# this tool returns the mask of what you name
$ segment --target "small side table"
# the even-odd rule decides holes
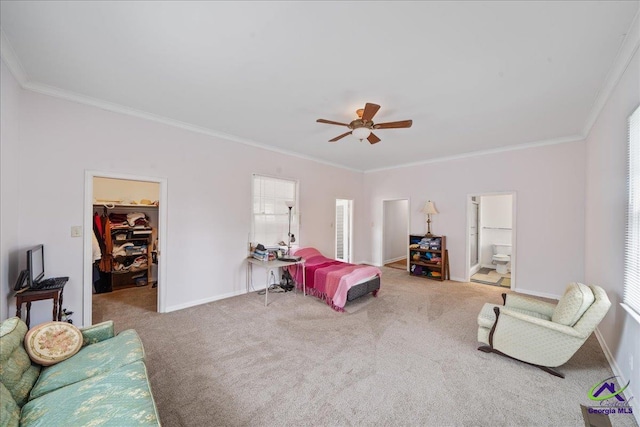
[[[58,289],[42,290],[29,290],[15,294],[16,300],[16,316],[21,319],[22,304],[26,303],[26,322],[27,327],[30,327],[30,311],[32,302],[37,301],[51,299],[53,300],[53,321],[61,321],[62,317],[63,287]]]
[[[296,265],[301,265],[303,269],[302,277],[303,275],[303,295],[306,295],[305,265],[305,260],[301,258],[299,261],[283,261],[281,260],[263,261],[250,257],[247,260],[247,293],[249,292],[250,286],[253,280],[253,265],[263,267],[266,271],[265,305],[266,307],[268,304],[268,300],[269,276],[271,271],[278,268]]]

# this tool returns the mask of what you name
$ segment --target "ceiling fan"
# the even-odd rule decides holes
[[[317,119],[317,122],[342,126],[346,126],[351,130],[328,141],[335,142],[351,134],[360,140],[367,139],[372,144],[382,141],[371,131],[377,129],[402,128],[408,128],[412,126],[412,120],[408,120],[375,124],[372,120],[374,116],[380,108],[378,104],[366,103],[364,109],[358,109],[356,112],[358,119],[353,120],[348,124],[322,119]]]

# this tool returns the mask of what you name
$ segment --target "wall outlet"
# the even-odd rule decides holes
[[[82,226],[72,226],[71,229],[71,237],[82,237]]]

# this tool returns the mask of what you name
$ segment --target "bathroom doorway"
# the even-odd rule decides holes
[[[467,212],[467,271],[466,280],[473,283],[515,289],[515,239],[516,235],[515,228],[516,209],[515,198],[515,193],[495,193],[468,195]]]

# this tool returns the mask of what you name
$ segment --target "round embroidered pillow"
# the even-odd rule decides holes
[[[82,334],[78,328],[67,322],[58,322],[54,321],[39,325],[28,331],[24,341],[26,350],[32,361],[44,366],[49,366],[65,360],[78,352],[82,346],[83,342]]]

